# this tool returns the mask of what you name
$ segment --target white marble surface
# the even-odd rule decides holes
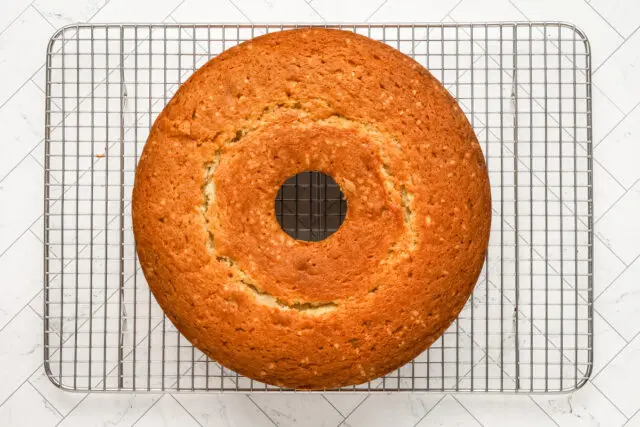
[[[567,425],[640,426],[640,363],[640,255],[638,215],[640,211],[640,171],[638,167],[640,127],[640,2],[636,0],[425,0],[349,1],[327,0],[158,0],[151,2],[123,0],[13,0],[0,3],[0,178],[0,426],[98,425],[333,426],[415,426],[462,426]],[[450,395],[446,394],[344,395],[219,395],[213,394],[97,395],[65,393],[55,388],[42,373],[42,191],[44,54],[48,38],[57,27],[74,22],[146,22],[167,20],[179,22],[370,21],[402,21],[565,20],[579,25],[591,39],[593,53],[595,233],[595,363],[591,382],[574,394],[555,396]]]

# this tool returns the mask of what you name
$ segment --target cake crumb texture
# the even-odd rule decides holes
[[[140,263],[155,298],[179,331],[203,352],[226,367],[261,382],[290,388],[323,389],[362,383],[385,374],[410,361],[431,345],[456,318],[472,291],[483,264],[489,237],[491,210],[489,180],[482,152],[469,122],[452,97],[432,75],[413,60],[385,44],[345,31],[315,28],[284,31],[261,36],[227,50],[203,66],[182,85],[154,123],[137,168],[133,197],[133,224]],[[348,201],[347,216],[339,230],[326,239],[315,243],[295,240],[282,230],[275,216],[274,201],[280,186],[292,175],[313,169],[334,177]]]

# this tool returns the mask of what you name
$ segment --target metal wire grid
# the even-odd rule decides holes
[[[582,386],[590,374],[592,361],[592,192],[590,52],[587,38],[573,26],[559,23],[495,23],[485,24],[377,25],[335,25],[385,42],[408,54],[430,70],[458,100],[474,126],[487,160],[492,186],[493,210],[492,233],[486,263],[474,293],[458,319],[429,350],[404,367],[376,381],[339,391],[437,390],[442,391],[566,391]],[[136,163],[153,121],[181,82],[211,57],[242,41],[261,34],[293,27],[289,25],[74,25],[58,31],[50,41],[47,53],[45,191],[45,366],[52,381],[61,388],[76,390],[279,390],[228,371],[192,347],[166,319],[150,294],[137,262],[130,218],[130,200]],[[285,226],[321,238],[333,225],[317,222],[318,233],[298,220]]]
[[[336,231],[344,221],[347,209],[347,203],[340,188],[330,176],[318,171],[310,171],[300,173],[288,179],[278,191],[275,202],[276,217],[283,230],[288,234],[296,239],[308,241],[317,241],[325,239]]]

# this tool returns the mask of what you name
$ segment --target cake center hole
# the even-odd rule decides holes
[[[278,191],[275,201],[276,218],[284,231],[295,239],[307,241],[319,241],[325,239],[338,230],[344,221],[347,210],[347,203],[340,188],[331,176],[317,171],[305,171],[289,178]]]

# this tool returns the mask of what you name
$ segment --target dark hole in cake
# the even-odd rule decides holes
[[[337,231],[344,221],[347,210],[347,202],[339,186],[332,177],[321,172],[315,171],[305,171],[287,179],[277,193],[274,204],[277,220],[281,227],[287,234],[296,239],[306,241],[322,241]]]

